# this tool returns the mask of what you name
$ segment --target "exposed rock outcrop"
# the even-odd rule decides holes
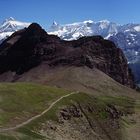
[[[106,40],[99,36],[87,37],[80,38],[79,40],[73,41],[62,41],[59,37],[52,35],[48,35],[38,24],[34,23],[27,28],[14,33],[14,34],[3,42],[0,46],[0,74],[9,71],[14,71],[18,75],[22,74],[32,68],[37,66],[41,64],[42,62],[51,67],[55,67],[59,65],[82,66],[86,66],[92,69],[95,67],[102,71],[120,83],[129,87],[133,88],[135,87],[133,75],[127,64],[127,61],[122,51],[118,48],[117,48],[113,42]]]

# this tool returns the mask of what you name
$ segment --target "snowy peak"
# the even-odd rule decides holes
[[[9,18],[8,18],[5,20],[4,21],[0,26],[0,43],[9,36],[14,33],[14,32],[29,26],[31,24],[29,23],[17,21],[12,17],[11,17]]]
[[[107,20],[103,20],[98,22],[95,24],[99,24],[99,26],[101,29],[105,29],[106,28],[110,25],[110,21]]]
[[[52,26],[58,26],[59,24],[55,21],[54,20]]]
[[[91,20],[89,20],[87,21],[82,22],[86,24],[90,23],[91,24],[95,22]]]
[[[16,20],[12,17],[10,17],[6,19],[5,20],[3,23],[5,22],[14,21]]]
[[[50,28],[49,27],[49,32],[53,32],[60,29],[60,28],[59,24],[55,21],[53,21],[53,22]]]
[[[0,29],[0,33],[3,32],[13,32],[24,28],[29,26],[31,24],[29,23],[17,21],[13,18],[11,17],[7,19],[1,24]]]

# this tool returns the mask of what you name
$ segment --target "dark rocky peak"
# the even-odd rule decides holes
[[[26,33],[26,34],[31,35],[42,36],[46,36],[47,34],[45,30],[43,29],[42,28],[39,24],[35,23],[33,23],[27,28]]]
[[[13,44],[13,48],[14,50],[18,49],[24,51],[22,52],[27,51],[34,52],[37,47],[38,45],[39,44],[47,42],[48,35],[44,29],[42,29],[42,28],[39,24],[35,23],[33,23],[26,29],[25,30],[25,31],[20,34],[20,32],[18,36],[20,36],[20,38]],[[14,35],[17,36],[17,34]]]
[[[60,41],[60,38],[54,35],[48,35],[46,31],[43,29],[42,28],[39,24],[35,23],[32,23],[27,29],[24,34],[23,37],[25,37],[28,41],[29,38],[32,39],[32,43],[33,41],[37,43],[35,44],[44,42],[48,43],[52,42],[56,42]]]
[[[16,39],[16,41],[14,41],[14,43],[13,45],[12,43],[12,45],[17,46],[17,44],[20,44],[20,46],[22,42],[23,46],[25,44],[29,44],[27,43],[31,42],[35,44],[37,43],[37,40],[39,42],[47,40],[47,36],[48,36],[45,30],[43,29],[42,28],[39,24],[35,23],[33,23],[27,28],[22,29],[18,31],[17,31],[14,33],[4,41],[1,45],[0,49],[4,47],[1,46],[11,46],[11,45],[11,43],[8,42],[13,42],[14,39],[17,38],[19,39]]]

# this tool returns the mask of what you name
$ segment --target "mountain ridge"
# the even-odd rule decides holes
[[[113,78],[114,79],[122,84],[127,85],[133,88],[135,87],[133,75],[127,64],[127,61],[121,49],[117,48],[114,43],[108,40],[104,40],[101,36],[88,37],[84,37],[74,41],[65,41],[56,36],[47,34],[37,23],[33,23],[26,29],[19,31],[15,32],[12,36],[5,40],[0,46],[0,74],[9,71],[14,71],[18,75],[22,74],[30,69],[39,65],[40,63],[44,62],[50,67],[62,65],[75,66],[77,67],[82,66],[86,66],[92,69],[97,68]]]

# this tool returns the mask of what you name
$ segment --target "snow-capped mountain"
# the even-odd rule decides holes
[[[140,61],[140,31],[126,31],[124,32],[120,32],[114,35],[109,37],[109,39],[113,41],[117,46],[121,47],[121,48],[124,52],[126,56],[128,59],[129,63],[135,63],[139,61]]]
[[[118,31],[118,26],[120,26],[115,23],[105,20],[97,22],[91,21],[93,20],[89,20],[87,21],[81,22],[71,24],[61,25],[57,24],[59,23],[54,22],[50,28],[48,30],[49,34],[53,34],[57,35],[61,38],[65,40],[74,40],[79,38],[83,36],[101,35],[104,37],[107,37],[109,35],[116,34]]]
[[[0,25],[0,43],[9,36],[14,33],[14,32],[29,26],[31,24],[29,23],[17,21],[13,18],[11,17],[7,19]]]

